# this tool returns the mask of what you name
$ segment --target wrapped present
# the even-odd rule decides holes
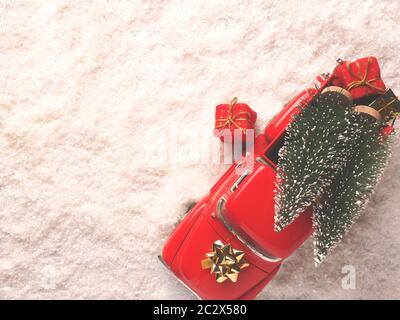
[[[395,95],[391,89],[389,89],[383,94],[379,96],[372,102],[368,105],[378,111],[381,116],[383,121],[387,123],[394,121],[399,114],[400,116],[400,102],[396,95]]]
[[[247,104],[241,103],[237,103],[238,100],[235,96],[229,104],[221,104],[216,106],[215,119],[215,126],[214,135],[219,137],[223,143],[228,134],[232,138],[232,142],[234,141],[234,137],[238,134],[242,136],[242,142],[246,141],[247,132],[250,128],[254,139],[254,128],[255,122],[257,118],[257,113],[250,108]]]
[[[335,84],[344,88],[349,91],[354,99],[358,99],[373,95],[386,93],[386,88],[380,74],[380,68],[377,59],[374,57],[364,57],[353,62],[343,61],[339,60],[339,64],[334,71]]]
[[[382,135],[384,139],[388,137],[394,133],[394,129],[392,125],[389,125],[385,126],[382,130]]]
[[[384,122],[393,126],[395,120],[400,114],[400,102],[396,95],[395,95],[391,89],[388,89],[384,94],[380,95],[368,105],[358,105],[354,107],[355,111],[367,114],[372,117],[376,119]]]

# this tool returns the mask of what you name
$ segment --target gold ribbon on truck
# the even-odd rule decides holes
[[[211,273],[215,273],[217,283],[221,283],[228,279],[235,283],[238,279],[238,276],[242,269],[249,267],[249,263],[244,259],[245,252],[235,249],[229,244],[224,245],[221,240],[218,240],[213,243],[212,248],[212,252],[206,253],[206,259],[201,260],[202,269],[211,269]]]

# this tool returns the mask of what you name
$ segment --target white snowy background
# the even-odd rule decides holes
[[[373,54],[380,59],[384,81],[396,92],[400,92],[400,26],[400,0],[352,1],[162,1],[82,1],[40,0],[34,1],[0,0],[0,298],[56,298],[191,299],[195,298],[158,262],[157,257],[174,225],[190,203],[205,195],[227,166],[209,161],[211,149],[219,149],[219,140],[211,136],[215,106],[236,96],[258,112],[257,131],[261,130],[293,95],[311,83],[318,73],[332,70],[337,57],[352,59]],[[400,146],[396,144],[388,167],[364,214],[341,244],[322,266],[316,269],[313,264],[312,245],[310,240],[285,263],[279,274],[259,295],[258,299],[400,298],[400,179]],[[356,289],[342,289],[342,267],[352,265],[356,272]]]

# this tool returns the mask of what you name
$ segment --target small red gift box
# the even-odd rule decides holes
[[[382,133],[385,138],[391,135],[394,131],[394,130],[393,126],[389,125],[385,126],[382,130]]]
[[[370,95],[381,94],[385,92],[386,88],[380,74],[380,68],[377,59],[374,57],[365,57],[352,62],[345,61],[336,67],[333,73],[334,75],[336,85],[344,88],[349,91],[354,99],[359,99]]]
[[[241,134],[242,138],[242,142],[246,142],[247,130],[252,129],[252,134],[254,139],[254,125],[257,118],[257,113],[250,108],[247,104],[241,103],[237,103],[237,99],[236,97],[228,104],[221,104],[216,106],[215,119],[215,126],[214,135],[220,137],[221,141],[224,142],[225,138],[229,133],[233,143],[235,135],[242,133]]]

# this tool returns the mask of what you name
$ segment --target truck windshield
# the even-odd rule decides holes
[[[279,158],[279,151],[283,146],[285,138],[286,132],[282,133],[279,138],[274,142],[272,146],[269,147],[265,154],[265,155],[270,161],[276,165],[278,164]]]

